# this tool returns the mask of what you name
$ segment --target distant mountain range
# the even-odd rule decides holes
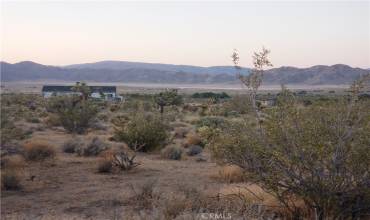
[[[236,71],[233,66],[220,66],[204,67],[184,65],[179,65],[148,63],[117,61],[104,61],[93,63],[77,64],[59,67],[43,65],[29,61],[12,64],[4,62],[0,62],[1,68],[1,82],[28,81],[64,81],[73,82],[77,81],[98,82],[142,83],[147,83],[206,84],[233,83],[237,83]],[[347,65],[339,64],[329,66],[319,65],[308,68],[284,67],[274,68],[267,71],[264,76],[264,84],[304,84],[311,85],[330,84],[334,85],[339,84],[348,84],[362,75],[370,73],[370,69],[353,68]],[[247,75],[251,69],[242,67],[241,72]]]

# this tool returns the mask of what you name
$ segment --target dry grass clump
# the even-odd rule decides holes
[[[177,138],[182,138],[186,137],[187,133],[188,135],[189,129],[190,128],[182,127],[175,127],[174,130],[174,137]]]
[[[33,141],[27,142],[24,146],[24,156],[27,160],[34,161],[39,161],[44,160],[48,158],[54,158],[56,154],[56,152],[54,148],[48,143],[47,142],[39,141],[35,140],[37,141]]]
[[[4,190],[19,190],[22,188],[21,184],[21,180],[19,172],[17,169],[7,169],[1,171],[1,189]]]
[[[25,164],[24,158],[20,155],[11,155],[13,156],[8,156],[1,159],[1,189],[6,190],[19,190],[22,188],[21,183],[21,173],[20,171],[24,168]]]
[[[9,156],[1,158],[1,168],[4,169],[20,169],[24,167],[25,166],[25,162],[24,157],[23,157],[20,155],[11,155],[13,156]]]
[[[56,114],[52,114],[50,113],[46,119],[45,122],[46,125],[50,127],[57,127],[61,126],[61,122],[59,118]]]
[[[83,149],[84,145],[84,143],[80,138],[76,138],[76,137],[66,141],[63,145],[63,152],[68,153],[74,153],[79,152]]]
[[[99,163],[98,168],[98,172],[101,173],[111,173],[113,169],[113,167],[112,160],[108,159],[109,158],[106,158],[102,159]]]
[[[162,149],[161,153],[161,157],[167,159],[176,160],[180,160],[183,152],[181,148],[177,146],[168,146],[163,149]]]
[[[199,137],[200,136],[194,133],[189,133],[191,134],[186,135],[186,143],[189,145],[200,145],[202,143],[202,139]]]
[[[152,180],[150,180],[143,184],[143,185],[136,189],[131,184],[131,188],[134,194],[134,196],[130,198],[129,197],[128,204],[133,205],[136,210],[149,209],[150,209],[154,208],[154,204],[160,199],[160,194],[156,191],[155,190],[156,182]]]
[[[219,171],[217,177],[219,179],[228,183],[235,183],[244,182],[245,180],[245,175],[243,171],[243,169],[238,166],[234,165],[226,165],[228,166],[223,166]]]
[[[186,147],[193,145],[201,145],[202,143],[202,141],[199,135],[195,133],[188,133],[186,136],[185,148]]]

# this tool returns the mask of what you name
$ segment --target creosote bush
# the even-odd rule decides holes
[[[59,97],[55,97],[49,100],[49,110],[57,115],[60,123],[66,130],[72,133],[76,133],[80,134],[85,133],[88,128],[90,127],[98,112],[96,105],[91,100],[78,96],[63,96]]]
[[[39,161],[44,160],[50,158],[54,158],[56,154],[54,147],[49,144],[49,143],[41,141],[36,140],[34,141],[30,141],[24,144],[24,156],[27,160],[34,161]]]
[[[123,119],[114,121],[115,125],[115,134],[114,139],[119,141],[123,141],[127,143],[131,149],[138,147],[136,146],[141,146],[139,150],[145,152],[154,150],[159,148],[163,146],[167,140],[169,135],[167,123],[166,125],[163,121],[161,117],[155,114],[148,114],[141,112],[139,112],[131,116],[129,120]]]

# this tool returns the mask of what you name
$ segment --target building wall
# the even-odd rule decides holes
[[[44,92],[42,93],[44,98],[49,98],[55,95],[57,96],[70,95],[78,95],[81,93],[71,92]],[[104,98],[105,100],[114,99],[116,97],[116,93],[102,93],[104,94]],[[91,97],[94,98],[101,99],[102,97],[100,93],[96,92],[95,92],[91,94]]]

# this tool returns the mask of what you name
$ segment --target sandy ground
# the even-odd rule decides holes
[[[56,160],[41,162],[28,162],[23,172],[24,176],[22,181],[23,189],[19,191],[3,191],[1,195],[1,213],[2,219],[48,219],[45,215],[52,219],[115,219],[118,215],[118,219],[125,219],[133,209],[126,203],[133,194],[132,187],[137,187],[151,181],[155,181],[157,191],[175,193],[181,183],[194,186],[199,190],[214,193],[230,190],[235,184],[227,184],[213,179],[219,168],[215,163],[211,162],[209,153],[203,151],[202,155],[206,162],[197,162],[195,157],[186,157],[179,161],[162,159],[158,153],[151,154],[143,153],[138,154],[138,161],[143,164],[131,171],[115,174],[102,174],[97,172],[98,157],[81,157],[71,154],[63,153],[60,146],[70,136],[62,131],[54,130],[47,130],[34,133],[32,138],[45,140],[52,144],[58,150]]]

